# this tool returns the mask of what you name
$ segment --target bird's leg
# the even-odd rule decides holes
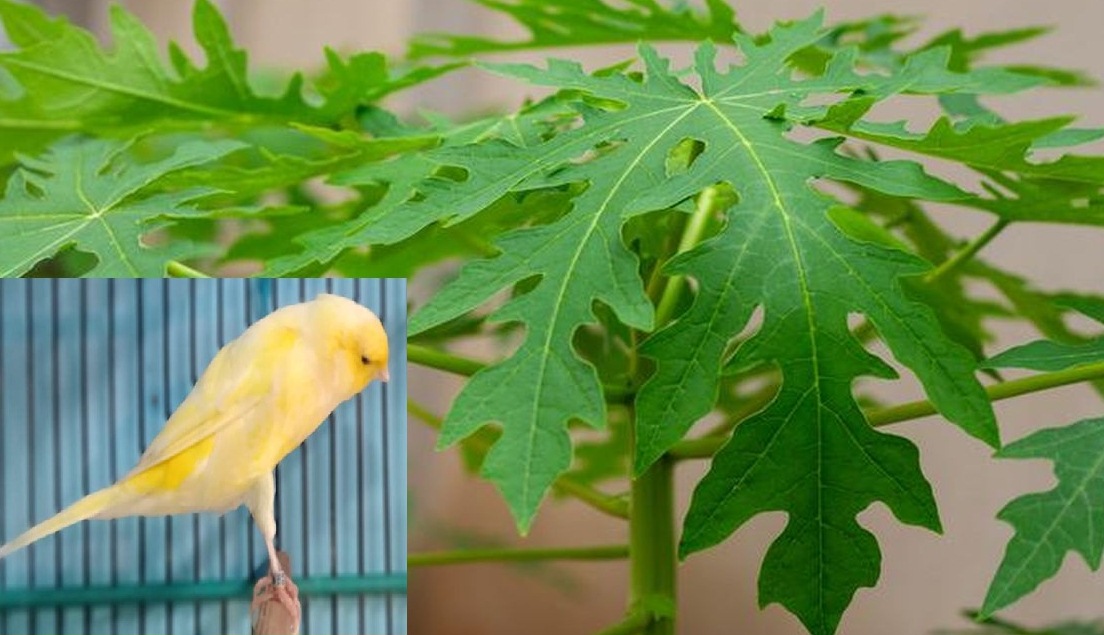
[[[286,609],[298,627],[301,611],[301,607],[298,596],[298,590],[279,561],[275,547],[276,525],[274,514],[275,481],[273,474],[269,473],[257,482],[247,495],[246,504],[264,538],[270,561],[270,574],[256,583],[252,610],[256,610],[273,594]]]
[[[263,585],[268,585],[271,581],[271,590],[292,617],[294,622],[298,625],[301,609],[298,588],[293,582],[289,573],[284,571],[279,559],[274,544],[274,540],[266,537],[266,545],[270,560],[269,578],[262,578],[255,587],[255,591]]]

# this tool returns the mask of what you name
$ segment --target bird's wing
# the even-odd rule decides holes
[[[250,413],[265,406],[274,398],[273,389],[277,374],[297,364],[294,349],[302,343],[299,330],[289,326],[273,325],[259,338],[249,339],[241,338],[225,346],[214,358],[184,402],[180,405],[144,453],[131,474],[136,474],[176,456],[237,422],[248,421]]]

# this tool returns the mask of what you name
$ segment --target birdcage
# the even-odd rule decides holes
[[[379,314],[390,337],[390,383],[373,382],[366,391],[340,406],[316,432],[277,467],[277,547],[291,556],[291,574],[302,592],[302,632],[313,635],[406,633],[406,573],[405,280],[90,280],[0,280],[0,544],[83,496],[125,475],[219,349],[271,310],[328,292],[351,298]],[[268,567],[264,541],[243,507],[221,516],[208,514],[95,520],[74,525],[0,561],[0,634],[249,633],[251,585]]]

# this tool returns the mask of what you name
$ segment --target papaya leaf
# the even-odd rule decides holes
[[[990,585],[980,615],[988,616],[1028,594],[1057,573],[1068,551],[1077,552],[1093,571],[1099,568],[1104,547],[1104,499],[1099,495],[1104,489],[1104,418],[1084,420],[1068,426],[1041,430],[1006,446],[996,454],[1001,458],[1041,458],[1053,461],[1058,483],[1053,490],[1028,494],[1014,499],[998,513],[998,518],[1011,524],[1016,532],[1007,545],[1003,559]]]
[[[698,12],[682,2],[668,6],[658,0],[632,0],[619,6],[605,0],[474,0],[480,5],[508,16],[530,32],[530,39],[510,42],[465,35],[429,34],[418,37],[411,44],[409,56],[415,58],[430,56],[465,56],[512,50],[621,42],[630,43],[642,40],[684,40],[695,41],[709,39],[725,42],[738,30],[733,11],[724,0],[705,0],[705,11]]]
[[[551,481],[570,465],[569,420],[600,426],[606,416],[596,371],[572,349],[577,328],[596,321],[593,303],[605,304],[624,325],[648,332],[654,319],[639,276],[637,258],[623,245],[622,226],[635,215],[673,207],[708,187],[727,182],[738,196],[719,235],[673,261],[665,272],[696,278],[699,292],[691,309],[646,342],[643,352],[657,360],[657,371],[637,396],[637,473],[646,468],[714,405],[728,341],[742,330],[755,306],[765,306],[764,326],[739,354],[781,366],[784,389],[766,411],[741,425],[699,487],[685,524],[682,555],[715,544],[759,511],[790,511],[791,526],[767,556],[761,581],[762,602],[780,601],[817,633],[831,633],[855,590],[878,579],[878,546],[853,517],[876,499],[887,503],[903,521],[938,529],[938,517],[912,443],[869,429],[851,394],[851,381],[863,374],[887,376],[890,370],[851,338],[846,319],[849,312],[865,313],[900,361],[915,371],[939,410],[970,434],[995,445],[998,434],[988,402],[975,377],[972,355],[945,336],[930,309],[905,295],[900,278],[926,272],[925,261],[895,248],[855,240],[838,229],[827,213],[836,203],[808,185],[819,178],[853,182],[893,196],[942,201],[966,200],[971,195],[928,175],[914,162],[857,160],[838,151],[839,138],[799,142],[786,137],[793,121],[805,123],[827,115],[830,106],[807,106],[809,96],[830,94],[843,101],[879,99],[902,91],[1019,90],[1036,82],[989,69],[978,74],[947,71],[945,50],[915,55],[893,75],[861,74],[854,69],[856,51],[845,49],[832,56],[819,76],[802,78],[785,73],[793,55],[823,38],[819,17],[777,28],[765,39],[736,38],[746,65],[718,72],[708,43],[697,50],[693,88],[650,48],[642,47],[643,77],[618,74],[588,75],[572,63],[552,61],[547,69],[497,64],[495,70],[590,97],[577,102],[584,123],[541,144],[523,147],[503,142],[456,148],[435,157],[467,171],[469,180],[426,195],[419,207],[444,210],[420,222],[460,222],[507,192],[579,182],[588,183],[566,216],[549,224],[511,232],[495,242],[499,256],[471,263],[411,319],[415,334],[478,308],[500,290],[526,280],[529,288],[493,313],[494,320],[525,323],[527,336],[511,357],[474,375],[458,397],[444,423],[440,444],[454,444],[490,422],[500,423],[503,434],[488,455],[482,472],[501,490],[524,533]],[[700,141],[704,149],[687,168],[670,174],[670,158],[688,139]]]
[[[20,169],[10,178],[0,204],[0,276],[14,277],[29,271],[36,263],[72,246],[95,255],[98,262],[86,275],[101,277],[160,277],[165,275],[166,260],[191,256],[195,249],[182,242],[155,248],[143,242],[143,235],[168,223],[167,218],[205,215],[191,203],[218,191],[211,188],[192,188],[170,192],[161,191],[157,181],[173,173],[217,159],[245,145],[234,141],[193,142],[179,146],[170,156],[143,165],[124,158],[130,144],[105,140],[87,140],[59,143],[39,159],[23,158]]]
[[[991,583],[981,610],[981,616],[988,616],[1026,595],[1057,573],[1067,552],[1076,550],[1091,569],[1098,570],[1104,548],[1104,500],[1097,494],[1104,489],[1104,418],[1081,421],[1065,427],[1044,429],[1006,446],[996,454],[1001,458],[1043,458],[1053,461],[1059,484],[1050,491],[1025,495],[1013,500],[998,513],[998,518],[1010,523],[1017,531],[1006,547],[1005,555]],[[995,368],[1025,368],[1044,371],[1058,371],[1104,360],[1104,336],[1084,343],[1070,344],[1043,340],[1012,348],[987,360],[986,365]],[[1098,305],[1090,295],[1072,299],[1085,305],[1089,315],[1095,314]]]
[[[329,180],[334,185],[365,188],[384,188],[384,195],[370,201],[361,212],[342,222],[321,226],[297,235],[294,242],[302,247],[266,262],[265,275],[282,276],[334,261],[347,252],[371,245],[379,253],[381,245],[392,245],[391,253],[404,248],[398,244],[426,239],[426,227],[440,220],[442,227],[429,231],[430,239],[445,241],[430,250],[443,256],[472,252],[473,243],[486,243],[494,233],[485,232],[492,224],[484,222],[467,224],[448,235],[449,226],[481,210],[502,209],[510,205],[494,204],[506,190],[498,185],[494,165],[480,166],[479,172],[441,170],[458,154],[470,152],[470,145],[485,140],[507,140],[511,143],[526,146],[538,144],[548,125],[547,118],[558,119],[565,109],[550,101],[534,105],[513,116],[486,118],[457,125],[438,118],[430,131],[440,130],[440,148],[427,152],[406,154],[396,161],[362,164],[353,169],[337,171]],[[412,134],[402,126],[388,127],[380,131],[379,142],[403,143],[404,139],[428,138]],[[474,225],[482,225],[476,230],[482,235],[459,236],[464,245],[448,244]],[[367,265],[373,275],[400,271],[390,265],[380,268]],[[457,189],[458,180],[466,183],[461,200],[446,194]],[[495,145],[479,148],[485,158],[496,154]],[[534,217],[541,217],[545,206],[533,205]],[[436,260],[421,258],[422,263]],[[506,219],[518,217],[506,213]],[[418,245],[405,245],[419,250]],[[458,220],[448,221],[454,214]]]
[[[320,99],[310,101],[304,97],[304,78],[296,73],[277,96],[259,95],[250,82],[246,52],[235,45],[225,20],[210,0],[196,0],[193,13],[193,30],[207,63],[199,67],[175,44],[170,45],[167,66],[151,33],[136,17],[119,6],[111,6],[110,25],[114,47],[105,50],[93,35],[61,18],[53,18],[31,4],[0,0],[0,19],[17,49],[0,53],[0,72],[8,73],[21,90],[9,99],[0,98],[0,156],[17,148],[23,151],[29,134],[52,140],[70,132],[88,130],[101,134],[106,131],[145,132],[154,121],[180,127],[189,122],[215,121],[234,122],[249,127],[264,123],[296,122],[320,126],[330,125],[349,117],[357,106],[439,75],[457,66],[417,67],[393,75],[382,53],[359,53],[346,58],[327,50],[327,69],[314,88]]]
[[[985,367],[996,368],[1020,368],[1044,371],[1058,371],[1085,364],[1104,361],[1104,337],[1099,337],[1090,340],[1076,343],[1058,342],[1047,340],[1041,340],[1018,346],[994,356],[985,362]],[[1091,301],[1091,295],[1080,300],[1085,304],[1085,310],[1090,317],[1104,318],[1104,311],[1099,315],[1092,315],[1096,311],[1100,311],[1100,307]]]

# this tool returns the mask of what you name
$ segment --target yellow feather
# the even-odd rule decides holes
[[[187,449],[172,456],[126,478],[123,483],[137,492],[146,493],[158,490],[173,490],[180,486],[183,481],[194,473],[198,465],[209,457],[215,446],[215,441],[212,435]]]
[[[114,486],[93,493],[81,499],[58,514],[31,528],[10,542],[0,547],[0,559],[15,551],[78,522],[94,517],[102,510],[110,505],[116,498],[117,492]]]
[[[136,467],[116,485],[92,494],[0,548],[0,557],[83,519],[225,510],[247,503],[273,554],[274,529],[272,472],[278,462],[315,430],[338,404],[360,392],[373,378],[387,379],[388,339],[377,316],[351,300],[323,293],[313,301],[285,307],[257,322],[217,354],[191,391],[147,449]]]

